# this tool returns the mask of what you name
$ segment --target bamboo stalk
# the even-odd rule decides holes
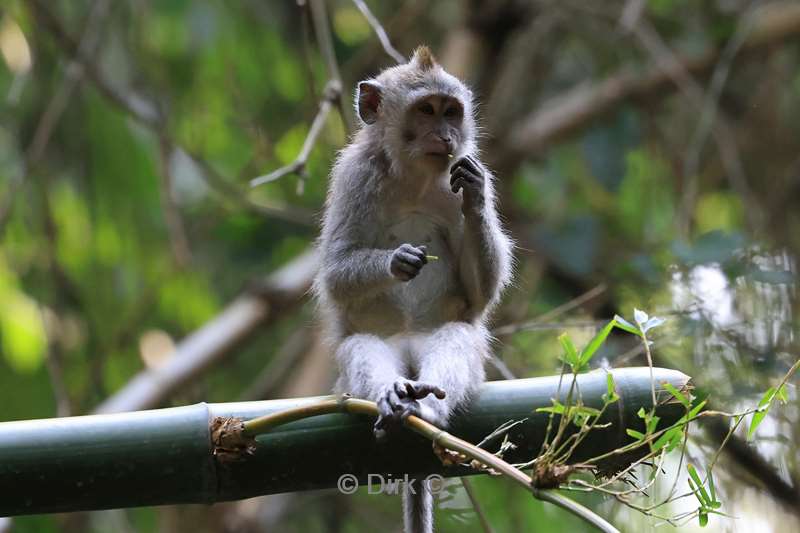
[[[334,487],[341,474],[353,473],[362,484],[370,473],[402,477],[405,473],[453,476],[476,473],[464,467],[442,465],[423,436],[401,431],[384,445],[376,443],[372,433],[372,415],[333,413],[293,421],[291,408],[303,409],[323,401],[329,410],[341,409],[341,402],[332,396],[273,401],[207,404],[140,412],[0,423],[0,516],[182,503],[212,503],[274,493]],[[487,383],[469,411],[456,417],[448,430],[451,437],[475,444],[506,421],[526,419],[509,430],[508,437],[519,447],[504,456],[507,463],[527,462],[539,452],[548,418],[534,409],[550,404],[557,391],[559,376],[550,377]],[[612,426],[591,432],[572,457],[576,461],[604,453],[630,442],[625,428],[643,429],[635,411],[651,404],[649,369],[643,368],[613,370],[620,398],[605,414]],[[270,414],[283,423],[236,451],[212,446],[211,422],[222,420],[249,420]],[[577,379],[586,405],[598,405],[606,388],[605,371],[583,374]],[[657,386],[666,380],[680,390],[690,379],[678,371],[653,369]],[[683,406],[667,403],[658,407],[662,425],[674,423],[683,413]],[[614,455],[610,458],[620,465],[630,461],[632,456]],[[369,413],[369,408],[359,409],[361,402],[352,401],[356,413]]]

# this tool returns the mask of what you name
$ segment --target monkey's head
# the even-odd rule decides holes
[[[473,95],[463,82],[446,72],[435,60],[429,48],[422,46],[417,48],[409,62],[385,70],[375,78],[363,81],[358,84],[356,99],[357,112],[369,136],[381,140],[393,165],[397,162],[435,171],[441,171],[449,165],[451,159],[475,150],[475,122],[473,114]]]

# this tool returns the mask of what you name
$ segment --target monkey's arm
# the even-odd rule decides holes
[[[496,303],[502,290],[510,279],[512,243],[508,236],[503,232],[496,209],[491,175],[473,156],[458,161],[451,172],[454,189],[462,188],[464,196],[462,210],[464,217],[463,238],[459,263],[461,280],[465,287],[470,306],[479,315]]]
[[[377,242],[376,233],[380,226],[375,219],[376,204],[375,191],[370,180],[362,179],[360,189],[351,186],[355,180],[338,178],[334,182],[326,211],[320,243],[322,262],[319,279],[326,292],[340,303],[356,301],[385,290],[397,283],[408,281],[416,276],[427,261],[424,246],[416,247],[406,243],[393,250],[377,248],[371,243]]]
[[[343,302],[357,300],[371,295],[386,289],[397,282],[390,272],[390,265],[392,250],[346,247],[336,246],[333,250],[324,251],[321,276],[326,288],[334,299]]]

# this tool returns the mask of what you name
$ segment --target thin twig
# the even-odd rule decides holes
[[[655,383],[653,377],[653,362],[650,347],[649,341],[647,337],[646,333],[642,328],[642,341],[650,374],[651,387],[652,403],[652,409],[655,410],[657,403],[656,396]]]
[[[703,90],[691,73],[648,21],[643,20],[631,30],[644,50],[652,56],[657,67],[670,78],[687,100],[701,114],[705,106]],[[716,125],[712,131],[726,175],[732,186],[739,194],[750,208],[745,210],[751,230],[757,228],[758,222],[752,196],[733,134],[725,121],[718,117]],[[683,198],[681,209],[681,215],[678,220],[682,234],[687,236],[697,190],[697,175],[686,176],[688,181]]]
[[[471,503],[477,515],[482,528],[485,533],[494,533],[494,531],[486,516],[484,511],[475,493],[471,483],[466,477],[461,477],[460,480]]]
[[[404,419],[404,425],[415,432],[429,439],[436,445],[458,453],[504,475],[531,493],[535,498],[552,503],[566,510],[602,531],[619,533],[617,529],[601,517],[582,505],[557,493],[539,489],[533,486],[531,477],[493,454],[455,436],[413,415]],[[377,405],[373,402],[344,396],[340,398],[324,400],[314,404],[289,409],[243,422],[243,435],[251,437],[265,433],[279,425],[314,416],[341,412],[374,416],[378,416]]]
[[[588,327],[597,328],[601,324],[596,322],[556,323],[544,324],[546,320],[551,320],[567,312],[580,306],[603,293],[607,288],[605,284],[599,284],[588,291],[574,298],[539,316],[525,322],[508,324],[494,329],[491,333],[497,337],[506,337],[521,331],[528,331],[550,329],[563,329],[573,327]],[[493,365],[505,379],[515,379],[515,375],[498,356],[492,353],[489,358],[489,363]]]
[[[76,59],[81,62],[87,78],[106,99],[137,122],[145,126],[157,135],[169,135],[164,132],[163,121],[157,110],[158,106],[142,94],[134,93],[129,94],[114,86],[110,82],[96,64],[82,55],[76,55]],[[238,187],[220,175],[213,166],[197,154],[181,147],[174,139],[170,139],[172,145],[183,150],[193,161],[205,171],[200,173],[212,189],[231,200],[241,207],[261,216],[280,219],[307,226],[314,224],[314,214],[301,208],[265,205],[251,201],[240,191]],[[59,21],[49,10],[47,4],[40,0],[30,0],[37,22],[50,33],[56,43],[69,51],[76,51],[78,46]]]
[[[159,179],[162,209],[168,232],[170,245],[175,263],[181,269],[188,267],[192,256],[182,217],[174,199],[172,174],[170,166],[173,148],[169,139],[166,135],[162,134],[159,139],[159,148],[160,174]]]
[[[583,130],[597,118],[612,111],[628,101],[665,94],[674,88],[670,73],[659,66],[643,74],[623,68],[620,72],[590,85],[581,84],[572,89],[544,102],[526,116],[518,120],[509,128],[502,147],[494,155],[493,160],[508,165],[508,160],[521,159],[542,154],[549,145]],[[800,33],[800,7],[789,2],[774,5],[770,12],[759,13],[755,20],[753,30],[742,47],[742,52],[750,51],[783,41]],[[720,52],[713,48],[693,58],[679,58],[680,68],[695,75],[711,71],[718,60]]]
[[[539,316],[525,322],[514,324],[510,324],[496,328],[491,332],[496,336],[506,336],[514,334],[520,331],[535,329],[541,329],[542,324],[578,307],[600,295],[606,291],[607,287],[603,282],[588,291],[566,302]],[[550,329],[550,325],[545,329]]]
[[[305,170],[308,159],[313,148],[326,121],[328,115],[332,107],[341,97],[342,88],[341,84],[338,80],[332,79],[327,83],[324,93],[318,112],[313,122],[299,154],[293,162],[270,173],[250,180],[250,186],[254,187],[277,180],[286,175],[296,173],[300,175],[301,180],[305,178],[306,174]]]
[[[41,319],[45,327],[45,333],[47,342],[46,355],[46,366],[51,385],[56,402],[56,413],[58,417],[70,417],[73,411],[71,398],[64,378],[63,363],[63,354],[60,343],[59,334],[56,322],[57,318],[52,313],[52,320],[49,320],[44,307],[40,304],[38,307]]]
[[[307,354],[315,341],[314,334],[309,332],[305,324],[289,335],[288,339],[276,352],[249,386],[240,394],[239,399],[243,401],[268,399],[274,394],[280,384],[285,383],[290,370],[295,370],[303,356]]]
[[[344,104],[341,89],[343,85],[334,49],[333,39],[331,34],[330,27],[325,0],[310,0],[309,5],[311,11],[312,21],[318,45],[325,61],[328,77],[332,82],[337,82],[340,89],[340,96],[335,102],[342,118],[348,133],[354,131],[354,123],[352,115]]]
[[[727,80],[734,60],[745,42],[753,27],[755,6],[759,2],[754,2],[741,18],[735,33],[727,43],[716,66],[707,91],[698,122],[688,148],[683,167],[683,175],[690,181],[692,194],[696,194],[698,173],[700,156],[718,113],[718,102],[722,91]],[[736,181],[735,186],[741,192],[747,190],[747,184],[741,181],[741,174],[735,171],[730,177]],[[752,204],[746,207],[747,216],[755,216],[754,207]],[[759,223],[754,220],[751,225]],[[689,204],[694,203],[689,199]],[[684,206],[686,210],[690,206]],[[746,195],[743,200],[747,199]]]
[[[315,226],[315,214],[311,211],[298,206],[282,205],[278,206],[266,204],[262,201],[254,202],[245,195],[236,184],[232,183],[218,172],[213,165],[196,154],[185,152],[201,169],[201,178],[214,190],[234,203],[239,207],[261,216],[280,219],[305,226]]]
[[[6,222],[10,219],[13,209],[15,196],[23,185],[27,176],[38,163],[46,149],[56,126],[66,108],[73,93],[83,77],[84,71],[80,58],[93,55],[99,43],[101,23],[108,13],[110,5],[109,0],[95,0],[90,9],[83,33],[71,59],[64,70],[63,78],[40,118],[29,145],[25,151],[24,160],[16,177],[12,177],[0,207],[0,237]]]
[[[363,0],[353,0],[353,2],[364,16],[377,35],[385,52],[390,56],[398,63],[405,63],[407,60],[391,43],[386,31],[376,17],[371,12],[366,4]]]

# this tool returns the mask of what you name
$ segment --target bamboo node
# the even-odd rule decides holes
[[[213,455],[219,463],[224,464],[245,459],[248,456],[252,456],[255,451],[256,442],[254,437],[249,437],[244,434],[244,423],[242,419],[234,417],[215,417],[212,421],[210,426],[213,451]]]

